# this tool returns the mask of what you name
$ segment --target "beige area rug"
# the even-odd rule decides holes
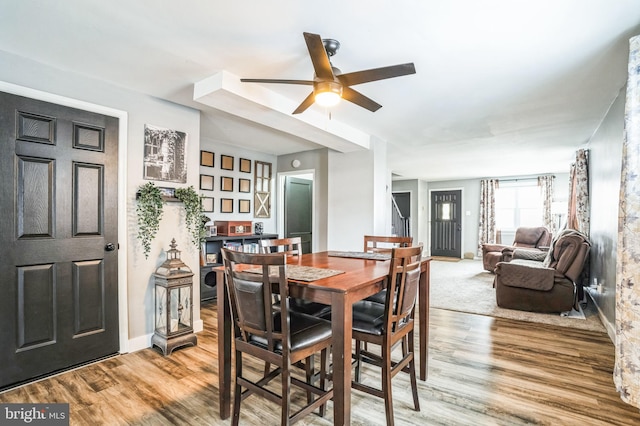
[[[545,314],[520,311],[500,308],[496,304],[493,282],[494,275],[484,270],[481,261],[464,259],[459,262],[450,262],[434,260],[431,263],[431,273],[430,277],[431,293],[430,307],[496,317],[540,323],[600,332],[606,332],[599,318],[596,310],[591,299],[583,310],[583,315],[574,312],[573,316],[562,316],[558,314]]]

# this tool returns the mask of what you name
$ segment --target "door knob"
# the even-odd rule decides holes
[[[114,251],[116,248],[115,244],[111,243],[107,243],[105,246],[105,251]]]

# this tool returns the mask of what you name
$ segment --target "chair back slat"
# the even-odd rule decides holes
[[[400,247],[410,247],[413,241],[413,237],[384,236],[378,236],[364,235],[364,247],[363,251],[367,253],[369,252],[380,253],[390,253],[393,248]]]
[[[264,239],[260,240],[261,252],[264,253],[274,253],[272,252],[284,253],[288,256],[298,256],[302,254],[302,246],[301,237],[290,237],[292,238],[269,239]]]

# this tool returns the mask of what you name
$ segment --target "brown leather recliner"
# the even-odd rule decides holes
[[[590,243],[585,235],[575,230],[568,229],[561,232],[553,242],[549,251],[543,261],[531,260],[530,251],[517,249],[513,252],[513,259],[509,262],[499,262],[496,266],[494,284],[496,291],[496,302],[499,307],[526,311],[552,313],[569,311],[577,305],[575,284],[582,273],[590,248]],[[521,257],[520,252],[525,255]]]
[[[484,269],[493,273],[498,261],[510,261],[514,249],[518,248],[539,249],[543,247],[546,249],[550,244],[552,239],[550,231],[545,227],[520,227],[516,231],[513,245],[493,244],[482,244],[482,257]]]

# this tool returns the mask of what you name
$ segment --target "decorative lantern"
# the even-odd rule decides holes
[[[196,346],[197,338],[193,331],[193,309],[192,305],[193,295],[193,273],[190,268],[183,263],[180,258],[180,251],[176,249],[176,241],[172,238],[171,249],[167,251],[167,260],[154,272],[155,284],[155,330],[152,340],[152,346],[158,346],[163,352],[165,356],[171,353],[177,347],[188,345]]]

